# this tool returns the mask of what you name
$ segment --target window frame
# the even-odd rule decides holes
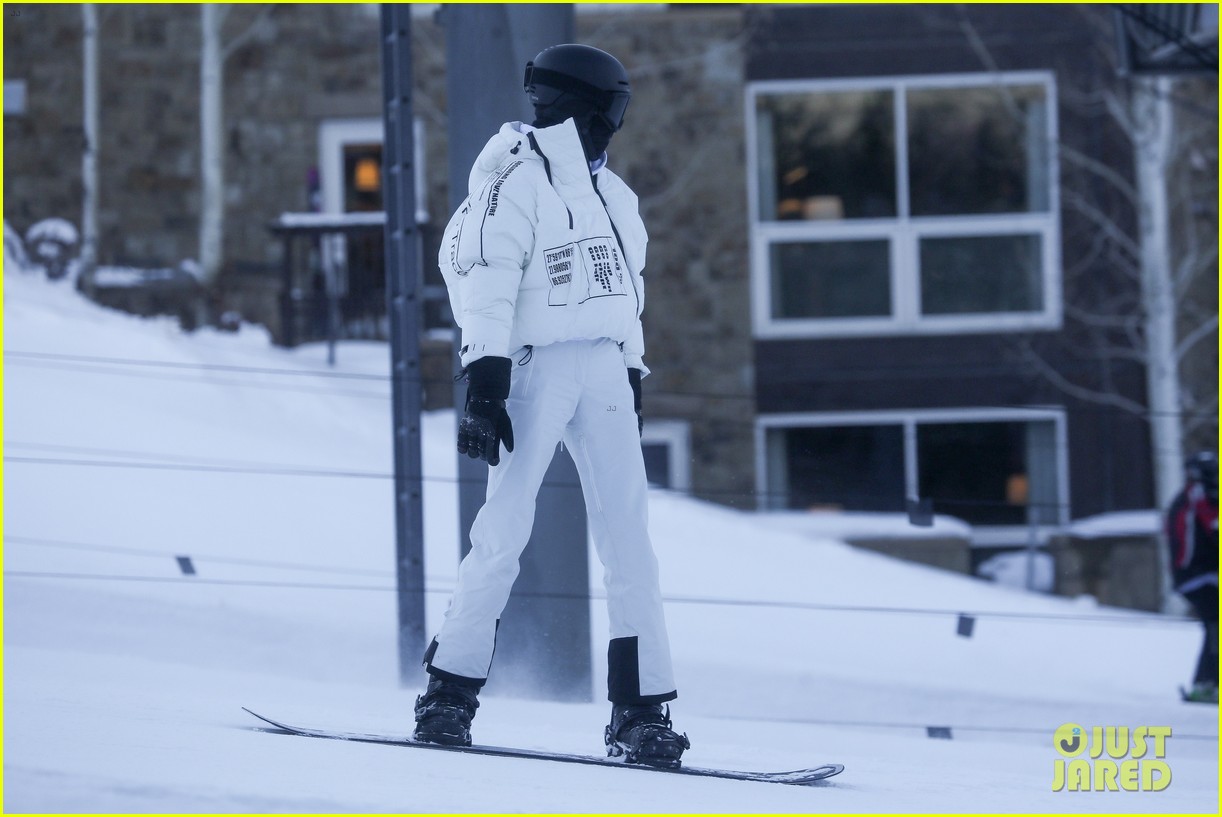
[[[676,419],[645,419],[641,436],[641,446],[654,445],[665,447],[668,451],[668,480],[670,484],[665,490],[686,493],[691,491],[691,427],[689,421]]]
[[[3,92],[3,116],[26,116],[28,112],[28,81],[24,78],[5,78]]]
[[[382,145],[385,161],[384,123],[381,117],[363,117],[353,118],[342,117],[324,119],[319,122],[317,132],[320,205],[322,213],[344,213],[344,148],[349,145],[372,144]],[[415,177],[416,222],[424,225],[429,220],[426,178],[424,173],[418,172]],[[417,168],[424,168],[425,130],[422,117],[415,117],[413,123],[414,163]]]
[[[782,429],[835,426],[866,426],[899,425],[903,432],[904,481],[906,497],[919,497],[919,466],[917,446],[917,429],[918,425],[1012,422],[1052,422],[1054,427],[1057,509],[1055,526],[1067,525],[1070,519],[1070,508],[1067,417],[1064,409],[1056,407],[1004,408],[956,408],[827,412],[799,412],[758,415],[755,422],[756,479],[757,509],[763,511],[780,509],[772,499],[767,437],[769,431]],[[989,525],[973,524],[973,528],[1003,534],[1029,531],[1029,526]],[[1041,524],[1041,532],[1051,527]]]
[[[1056,79],[1051,71],[1003,72],[831,79],[768,80],[748,83],[745,95],[748,212],[753,334],[757,339],[779,339],[1058,330],[1062,325],[1060,205]],[[1048,208],[1046,212],[950,216],[914,216],[910,215],[907,133],[907,91],[912,90],[998,86],[1038,85],[1044,88],[1046,106]],[[888,90],[893,93],[897,214],[894,218],[827,221],[760,221],[760,160],[756,105],[762,95]],[[1038,234],[1041,239],[1043,308],[1037,311],[964,313],[937,315],[921,315],[919,255],[921,238]],[[779,318],[772,315],[772,274],[769,251],[774,243],[864,239],[888,241],[890,249],[891,314],[869,317]]]

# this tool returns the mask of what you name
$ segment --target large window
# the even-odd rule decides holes
[[[647,419],[644,424],[641,443],[647,479],[650,486],[685,492],[691,489],[691,440],[690,423],[681,420]]]
[[[768,487],[769,506],[774,508],[875,511],[902,511],[905,506],[904,430],[901,424],[861,424],[771,428],[767,431]]]
[[[752,85],[747,94],[754,317],[758,337],[783,337],[1054,329],[1060,322],[1060,272],[1055,164],[1055,91],[1050,73],[1024,73],[857,80],[764,82]]]
[[[902,511],[910,497],[932,500],[935,513],[952,515],[975,525],[996,526],[1061,523],[1068,518],[1063,414],[1054,410],[966,409],[962,410],[764,416],[760,418],[761,494],[765,508]]]

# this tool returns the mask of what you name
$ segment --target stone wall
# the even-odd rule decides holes
[[[645,322],[648,364],[654,372],[644,383],[646,417],[687,420],[692,426],[692,483],[695,493],[732,505],[753,507],[753,355],[750,335],[743,106],[744,21],[738,7],[577,15],[577,38],[619,55],[633,78],[634,94],[625,128],[612,147],[612,166],[637,190],[650,234]],[[213,299],[216,310],[234,309],[277,332],[281,244],[265,228],[278,213],[308,209],[307,173],[318,164],[318,127],[326,119],[381,116],[379,23],[376,5],[306,4],[262,6],[233,5],[223,31],[226,43],[258,24],[227,59],[224,72],[226,264]],[[99,5],[100,152],[99,262],[168,267],[197,256],[199,205],[199,11],[194,5]],[[80,146],[82,137],[81,16],[79,5],[6,4],[4,76],[28,81],[28,113],[5,118],[5,218],[21,233],[38,219],[57,215],[81,224]],[[414,114],[425,123],[429,211],[434,227],[444,225],[448,215],[444,30],[430,17],[416,17],[413,24]]]
[[[1087,594],[1094,596],[1100,604],[1149,611],[1160,611],[1163,605],[1160,552],[1163,545],[1159,536],[1135,535],[1090,538],[1082,538],[1069,535],[1057,535],[1050,540],[1049,549],[1055,564],[1055,592],[1059,595],[1074,597]]]
[[[12,4],[4,7],[4,80],[23,80],[26,84],[26,113],[16,116],[4,115],[4,218],[23,236],[28,228],[41,219],[58,216],[80,225],[82,120],[81,13],[79,6]]]
[[[946,536],[942,537],[917,537],[910,539],[888,537],[870,538],[866,537],[846,539],[847,543],[859,548],[883,554],[891,557],[963,574],[971,575],[971,541],[962,537]]]
[[[280,212],[309,209],[308,173],[318,165],[318,130],[323,119],[381,116],[381,82],[377,8],[366,5],[273,5],[265,16],[259,6],[233,5],[222,32],[227,44],[255,26],[226,59],[224,68],[225,274],[276,273],[283,248],[265,227]],[[195,5],[122,5],[99,7],[99,260],[103,262],[169,266],[198,255],[199,181],[199,10]],[[40,219],[56,214],[81,224],[80,148],[82,139],[81,16],[78,5],[11,5],[5,32],[5,77],[27,80],[28,112],[5,118],[5,218],[19,230]]]

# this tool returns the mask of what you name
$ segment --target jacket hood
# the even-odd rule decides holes
[[[545,159],[550,182],[563,195],[566,190],[591,190],[591,170],[576,125],[571,118],[557,125],[532,130],[528,135],[533,153]]]
[[[521,122],[514,121],[503,124],[497,133],[492,136],[478,155],[472,167],[469,177],[469,193],[474,194],[485,179],[513,155],[512,151],[517,150],[516,156],[522,156],[523,152],[530,153],[525,133],[520,132]]]
[[[518,121],[504,123],[496,134],[492,136],[481,151],[473,165],[469,178],[469,193],[474,194],[490,174],[511,160],[529,160],[542,161],[542,157],[532,149],[530,143],[531,135],[548,160],[551,172],[559,174],[567,183],[577,182],[583,177],[588,179],[590,171],[575,124],[571,119],[548,128],[532,128]]]

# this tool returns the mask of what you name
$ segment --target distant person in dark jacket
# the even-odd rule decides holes
[[[1202,452],[1191,457],[1186,464],[1186,484],[1172,502],[1167,514],[1166,527],[1175,587],[1193,606],[1204,625],[1205,634],[1192,689],[1184,694],[1187,700],[1217,703],[1218,697],[1218,466],[1216,453]]]

